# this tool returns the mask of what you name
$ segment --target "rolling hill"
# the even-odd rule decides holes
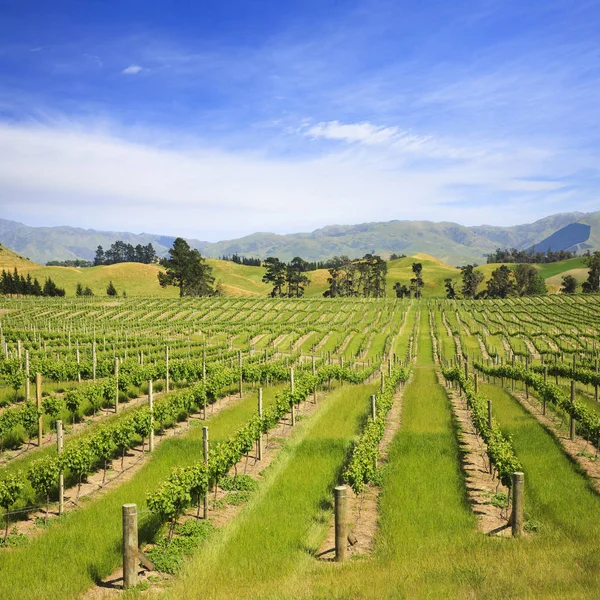
[[[128,296],[174,298],[178,296],[178,290],[173,287],[162,289],[158,283],[157,275],[161,268],[157,265],[146,265],[138,263],[122,263],[114,265],[84,268],[66,267],[46,267],[33,262],[0,245],[0,269],[18,269],[18,273],[38,278],[41,284],[49,277],[66,290],[67,296],[74,296],[77,284],[90,287],[97,296],[105,295],[109,280],[113,283],[120,295],[125,291]],[[412,263],[419,262],[423,265],[424,297],[445,297],[444,281],[449,278],[456,282],[460,282],[460,270],[430,255],[420,253],[412,256],[388,261],[387,288],[387,297],[394,297],[393,285],[397,282],[408,285],[413,276]],[[213,274],[223,294],[229,296],[244,296],[267,297],[271,288],[261,281],[265,268],[240,265],[232,262],[215,259],[206,259],[213,269]],[[558,292],[563,274],[572,274],[581,282],[587,278],[587,270],[581,257],[564,261],[536,266],[546,280],[550,292]],[[305,292],[305,297],[320,297],[327,288],[328,270],[321,269],[306,273],[311,281]],[[485,265],[477,267],[484,275],[486,281],[498,265]]]
[[[483,263],[486,255],[497,248],[515,247],[522,250],[532,247],[558,249],[600,249],[600,212],[590,213],[569,212],[548,216],[533,223],[511,227],[480,226],[467,227],[451,222],[409,221],[398,220],[350,225],[333,225],[310,232],[282,235],[271,233],[256,233],[237,239],[213,243],[192,239],[187,241],[205,256],[214,258],[235,254],[263,258],[275,255],[286,262],[299,255],[306,260],[325,260],[336,255],[346,255],[354,258],[373,252],[388,258],[392,253],[410,255],[422,253],[434,256],[449,264],[458,265],[474,262]],[[152,243],[160,257],[164,256],[174,240],[171,236],[141,233],[99,231],[70,227],[32,227],[0,218],[0,243],[39,263],[55,260],[93,259],[97,245],[106,249],[118,239],[133,245]]]

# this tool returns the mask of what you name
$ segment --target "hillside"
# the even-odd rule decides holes
[[[204,256],[215,258],[236,253],[261,258],[276,256],[287,262],[297,255],[307,260],[325,260],[336,255],[346,255],[355,258],[374,252],[386,257],[393,253],[411,255],[422,253],[435,256],[451,265],[485,262],[485,255],[499,247],[513,247],[526,249],[536,245],[559,250],[562,244],[579,249],[600,249],[600,212],[586,214],[572,212],[548,216],[533,223],[509,227],[500,227],[485,225],[470,227],[451,222],[405,221],[398,220],[352,225],[332,225],[311,232],[282,235],[271,233],[255,233],[241,238],[213,243],[188,238],[191,246],[199,249]],[[0,219],[0,243],[33,260],[44,264],[50,260],[93,259],[97,246],[101,244],[105,250],[118,239],[134,245],[152,243],[160,257],[164,256],[174,240],[171,236],[143,233],[95,231],[72,227],[30,227],[14,221]]]
[[[126,292],[128,296],[177,297],[179,291],[174,287],[163,289],[158,284],[157,275],[161,268],[156,265],[146,265],[138,263],[124,263],[113,265],[85,268],[41,266],[5,248],[0,246],[0,269],[18,269],[20,273],[37,277],[42,285],[47,277],[51,277],[59,287],[65,288],[68,296],[73,296],[78,283],[91,288],[96,295],[104,295],[108,282],[112,281],[119,293]],[[445,297],[444,279],[450,278],[456,282],[460,282],[460,270],[430,255],[420,253],[388,262],[387,287],[387,297],[394,297],[393,286],[397,281],[408,286],[413,275],[412,262],[419,262],[423,264],[424,297]],[[213,274],[224,295],[266,297],[271,288],[261,281],[265,268],[246,266],[223,260],[207,259],[213,270]],[[545,278],[550,292],[558,292],[563,274],[573,274],[580,282],[586,279],[588,273],[582,258],[535,266]],[[306,273],[312,282],[306,289],[305,297],[320,297],[327,288],[328,270],[322,269]],[[485,275],[484,283],[490,276],[492,271],[500,265],[488,264],[477,267]]]

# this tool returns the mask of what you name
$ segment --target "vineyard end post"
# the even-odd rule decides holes
[[[335,557],[337,562],[342,562],[346,559],[347,543],[347,489],[344,485],[335,487]]]

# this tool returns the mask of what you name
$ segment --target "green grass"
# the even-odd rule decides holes
[[[158,446],[153,455],[135,477],[119,487],[92,501],[80,510],[66,515],[61,522],[55,521],[46,532],[23,547],[2,554],[0,562],[0,597],[4,600],[75,598],[80,593],[111,573],[120,564],[121,506],[125,503],[136,502],[140,511],[145,509],[145,494],[170,473],[173,466],[189,464],[202,459],[202,429],[200,421],[187,435],[166,440]],[[226,439],[238,428],[245,423],[257,408],[256,392],[208,421],[211,442]],[[140,516],[140,540],[151,540],[158,525],[147,513]],[[265,408],[273,403],[275,392],[282,386],[265,388],[264,399]],[[31,578],[35,573],[35,584]]]
[[[350,443],[367,411],[369,395],[375,390],[376,385],[341,387],[332,393],[321,413],[313,421],[300,426],[304,428],[277,459],[270,469],[262,490],[240,517],[221,532],[216,540],[198,553],[188,566],[181,578],[169,593],[169,598],[202,597],[208,589],[212,598],[229,597],[260,598],[291,572],[308,568],[313,564],[314,557],[329,523],[333,487],[338,483],[339,472]]]

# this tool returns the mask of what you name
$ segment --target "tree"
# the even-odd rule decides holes
[[[456,293],[453,280],[450,278],[446,278],[445,280],[446,296],[448,299],[455,299],[456,297]]]
[[[487,283],[487,295],[491,298],[504,298],[516,294],[516,288],[512,271],[506,266],[506,265],[502,265],[493,271],[490,278]]]
[[[118,293],[114,285],[113,284],[112,279],[107,287],[107,288],[106,292],[108,296],[112,296],[113,297],[118,295]]]
[[[302,297],[306,286],[310,284],[310,280],[304,273],[307,269],[308,263],[299,257],[296,257],[287,265],[286,276],[288,287],[288,297]]]
[[[286,282],[286,274],[287,268],[285,264],[276,257],[269,257],[263,263],[266,268],[266,272],[263,276],[262,281],[273,286],[271,293],[270,292],[271,297],[279,297],[284,295],[283,289]]]
[[[571,275],[564,275],[562,278],[561,293],[571,294],[575,293],[578,286],[578,283],[575,277]]]
[[[422,268],[423,268],[421,263],[413,263],[411,267],[415,277],[410,280],[414,295],[415,298],[421,298],[421,289],[424,284],[422,277],[421,278]]]
[[[84,290],[82,284],[79,282],[76,287],[76,296],[83,296],[84,292]]]
[[[475,271],[476,265],[468,265],[461,267],[462,285],[461,291],[464,298],[473,298],[477,297],[478,288],[484,278],[483,272]]]
[[[513,269],[516,291],[519,296],[525,296],[538,295],[547,293],[545,282],[542,276],[538,273],[537,269],[530,264],[520,263]]]
[[[587,281],[582,284],[582,289],[584,293],[594,293],[600,291],[600,251],[596,251],[592,254],[591,254],[585,258],[585,262],[589,269]]]
[[[409,287],[405,285],[400,283],[401,282],[397,282],[393,285],[393,289],[395,293],[397,298],[410,297],[411,293]]]
[[[83,296],[94,296],[94,294],[91,288],[90,287],[86,287],[83,292]]]
[[[159,285],[164,288],[170,285],[179,287],[180,297],[189,296],[208,296],[214,293],[213,285],[215,280],[212,274],[212,268],[206,262],[198,250],[190,248],[189,244],[182,238],[176,238],[171,249],[169,249],[169,258],[162,259],[160,263],[166,270],[158,274]]]
[[[100,244],[97,248],[94,260],[94,266],[97,266],[105,264],[105,256],[103,248]]]

